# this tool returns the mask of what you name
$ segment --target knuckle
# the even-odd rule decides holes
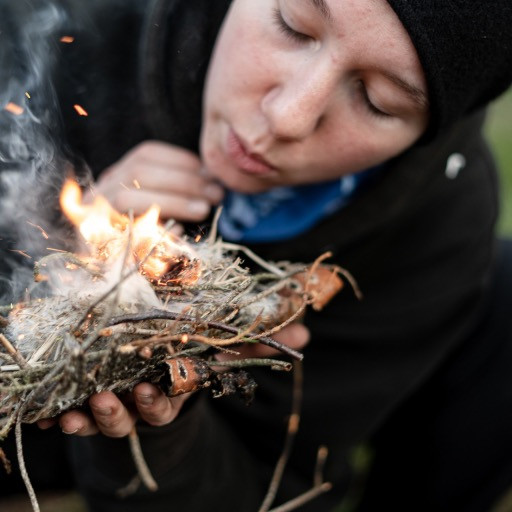
[[[167,425],[173,421],[176,415],[168,413],[163,415],[159,414],[152,414],[143,416],[143,418],[146,422],[152,426],[158,427]]]
[[[145,159],[150,156],[155,150],[155,143],[151,141],[144,141],[134,147],[134,148],[130,153],[130,155],[135,158],[140,158]]]
[[[130,432],[131,426],[126,423],[130,423],[121,418],[102,418],[98,422],[98,428],[106,435],[110,437],[122,437],[126,436]]]
[[[148,407],[141,413],[142,418],[148,423],[153,426],[161,426],[165,425],[169,423],[173,420],[175,415],[170,403],[167,398],[162,398],[164,399],[158,401],[155,405]]]

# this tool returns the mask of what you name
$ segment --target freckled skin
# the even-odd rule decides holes
[[[189,221],[202,218],[221,197],[221,190],[205,202],[205,188],[212,178],[229,188],[248,193],[263,191],[275,186],[300,184],[331,179],[362,170],[396,156],[420,137],[428,122],[428,109],[418,107],[404,91],[385,76],[389,70],[419,90],[426,90],[425,80],[414,48],[406,32],[387,3],[373,0],[326,0],[331,12],[331,23],[320,15],[308,0],[234,0],[216,45],[206,82],[200,159],[182,149],[153,142],[143,143],[106,171],[98,184],[98,191],[111,199],[119,210],[126,211],[126,205],[144,212],[153,202],[170,207],[163,215]],[[85,437],[100,432],[113,438],[129,434],[138,416],[155,427],[175,420],[188,394],[170,398],[146,382],[135,387],[133,394],[136,412],[128,408],[111,392],[96,394],[90,400],[92,416],[76,411],[67,412],[58,420],[64,431]],[[271,165],[272,173],[249,174],[235,165],[226,152],[228,134],[234,131],[242,141],[247,152],[256,154]],[[308,342],[309,332],[301,324],[291,324],[275,337],[292,348],[300,349]],[[262,357],[269,354],[265,347],[246,347],[244,357]],[[137,180],[141,187],[124,191],[117,183]],[[41,421],[41,427],[49,427],[54,420]],[[192,208],[199,199],[203,209]]]
[[[426,89],[423,73],[414,48],[405,30],[387,3],[370,0],[328,0],[333,22],[326,21],[307,0],[234,0],[215,49],[206,84],[204,119],[201,141],[202,158],[210,173],[229,188],[248,193],[262,191],[274,186],[300,184],[331,179],[362,170],[391,158],[412,144],[423,132],[428,121],[428,111],[418,108],[397,85],[388,80],[381,70],[390,70],[419,89]],[[249,150],[268,161],[276,172],[261,176],[248,175],[239,169],[226,152],[226,139],[230,130],[234,130]],[[274,11],[276,7],[292,29],[310,37],[302,42],[294,41],[277,26]],[[359,90],[362,81],[371,102],[390,115],[379,116],[368,110]]]

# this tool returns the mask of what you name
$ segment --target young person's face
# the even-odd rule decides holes
[[[404,28],[385,0],[234,0],[217,41],[206,82],[201,150],[204,163],[210,174],[232,190],[249,193],[264,191],[274,186],[303,184],[331,179],[366,169],[397,155],[417,140],[426,128],[428,117],[425,79],[415,50]]]

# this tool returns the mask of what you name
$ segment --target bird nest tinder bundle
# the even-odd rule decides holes
[[[170,396],[209,387],[215,397],[237,392],[249,401],[255,384],[243,368],[256,365],[268,365],[273,369],[290,370],[289,360],[237,358],[237,347],[243,344],[266,344],[293,358],[301,359],[303,355],[273,339],[272,335],[301,316],[307,305],[319,310],[343,287],[340,273],[354,285],[350,275],[339,267],[324,264],[325,255],[310,265],[266,262],[247,249],[217,240],[214,228],[207,240],[190,242],[158,224],[158,210],[137,221],[108,209],[109,231],[101,234],[97,219],[90,221],[92,210],[82,205],[75,186],[68,194],[75,195],[71,206],[61,199],[64,211],[77,226],[87,244],[87,256],[63,252],[52,253],[39,260],[34,269],[36,286],[44,291],[38,298],[2,307],[0,317],[0,441],[6,437],[13,425],[56,416],[69,409],[82,406],[92,394],[106,390],[123,393],[142,381],[157,384]],[[234,355],[226,362],[215,361],[215,356],[220,350]],[[250,272],[239,255],[251,261],[259,270]],[[74,210],[77,219],[67,211]],[[229,367],[218,371],[223,364]]]

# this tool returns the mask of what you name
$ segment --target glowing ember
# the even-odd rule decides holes
[[[134,220],[130,230],[130,219],[113,209],[106,199],[98,195],[92,204],[83,204],[80,186],[74,180],[67,180],[62,190],[60,201],[63,212],[79,230],[86,242],[94,259],[105,262],[119,259],[124,255],[129,238],[131,235],[131,254],[135,262],[140,263],[142,272],[151,279],[184,284],[193,284],[199,279],[200,273],[197,257],[191,247],[175,235],[165,230],[159,222],[160,207],[154,205],[146,213]]]
[[[69,44],[75,41],[73,36],[63,36],[60,38],[60,42]]]
[[[40,226],[29,221],[27,221],[28,224],[34,227],[39,230],[44,238],[48,240],[49,238],[49,236],[44,229]]]
[[[12,102],[10,102],[5,105],[4,109],[9,112],[15,115],[19,115],[23,114],[24,110],[24,108]]]
[[[81,116],[88,116],[88,112],[81,106],[78,104],[76,104],[73,106],[77,113]]]

